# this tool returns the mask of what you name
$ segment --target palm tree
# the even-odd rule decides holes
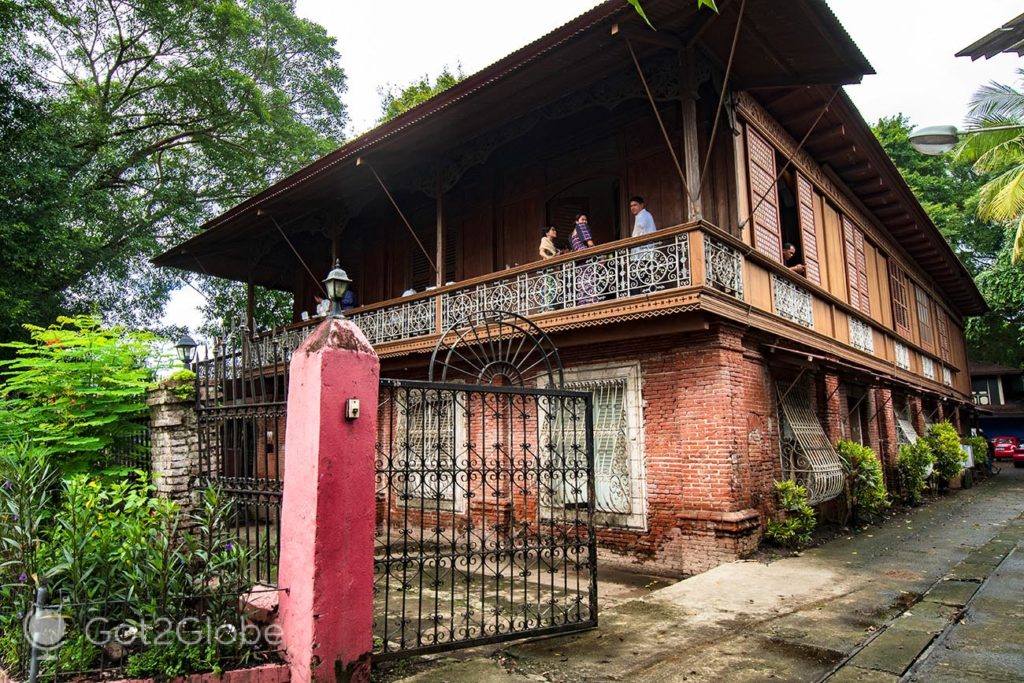
[[[992,82],[976,91],[969,105],[968,125],[981,131],[966,136],[957,149],[958,158],[972,162],[976,172],[996,175],[979,189],[978,216],[983,219],[1016,224],[1012,255],[1014,264],[1024,263],[1024,92],[1013,86]],[[1003,130],[985,131],[985,129],[1002,126]],[[1024,83],[1024,68],[1017,72]]]

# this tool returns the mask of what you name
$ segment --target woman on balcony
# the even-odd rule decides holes
[[[605,268],[597,259],[590,259],[584,262],[579,262],[576,267],[576,305],[585,305],[597,301]],[[586,214],[581,213],[576,216],[575,226],[571,236],[571,245],[573,253],[596,246],[589,228],[588,218]]]

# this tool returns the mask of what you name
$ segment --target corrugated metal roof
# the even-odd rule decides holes
[[[1014,53],[1020,56],[1024,56],[1024,13],[996,29],[969,46],[956,53],[956,57],[969,57],[973,60],[984,58],[989,58],[1002,53]]]

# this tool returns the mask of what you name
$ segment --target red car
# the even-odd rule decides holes
[[[1013,460],[1020,447],[1020,443],[1018,438],[1013,436],[997,436],[992,439],[993,453],[996,460]],[[1024,461],[1024,450],[1021,454],[1022,461]]]

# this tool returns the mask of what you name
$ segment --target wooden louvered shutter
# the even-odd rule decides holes
[[[845,255],[849,296],[849,302],[852,307],[860,310],[860,293],[858,273],[857,269],[856,242],[854,235],[854,226],[843,215],[842,222]]]
[[[816,217],[814,209],[814,191],[813,186],[809,180],[801,174],[796,174],[799,211],[799,217],[803,246],[803,254],[807,278],[817,284],[821,283],[816,230]]]
[[[951,357],[950,345],[949,328],[946,313],[936,306],[936,319],[938,331],[940,355],[944,361],[949,362]]]
[[[780,263],[782,262],[778,190],[776,180],[775,150],[753,127],[746,126],[749,181],[751,198],[753,246],[759,252]]]
[[[863,232],[847,218],[843,215],[842,220],[850,304],[866,315],[870,315],[870,300],[868,292],[868,285],[865,252],[865,244]]]
[[[894,263],[890,262],[889,267],[890,288],[892,299],[894,324],[897,332],[907,338],[911,336],[908,287],[906,275],[899,266]]]
[[[860,310],[867,315],[870,315],[871,310],[867,275],[864,234],[862,230],[858,228],[854,228],[856,247],[858,278],[860,305]]]

